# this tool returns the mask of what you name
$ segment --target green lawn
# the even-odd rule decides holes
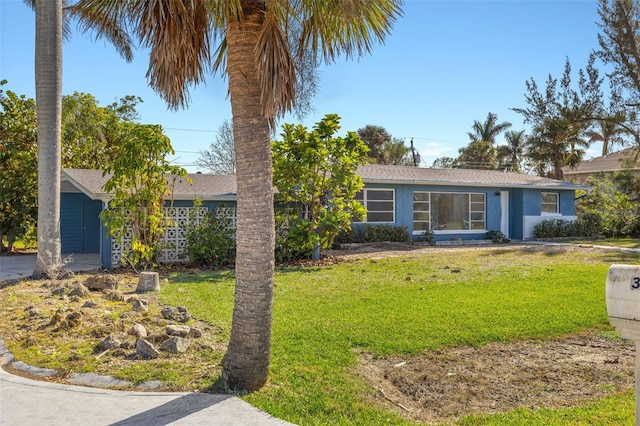
[[[464,346],[532,338],[546,338],[585,329],[609,328],[604,297],[605,275],[611,263],[639,263],[640,257],[634,254],[589,252],[560,254],[495,248],[491,250],[441,251],[414,258],[401,257],[353,262],[324,267],[278,269],[276,276],[272,367],[269,384],[261,391],[245,396],[246,400],[273,415],[302,425],[353,424],[412,424],[394,413],[371,404],[372,390],[353,372],[359,352],[366,352],[378,357],[396,354],[409,355],[447,346]],[[229,332],[233,299],[233,274],[228,271],[193,274],[174,274],[163,288],[161,297],[164,303],[187,306],[193,314]],[[460,424],[610,424],[633,423],[633,392],[611,397],[580,408],[559,410],[519,410],[503,415],[463,419]]]

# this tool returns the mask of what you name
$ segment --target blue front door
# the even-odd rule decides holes
[[[82,253],[100,253],[100,220],[99,215],[103,204],[99,201],[93,201],[89,202],[84,202],[82,209]]]

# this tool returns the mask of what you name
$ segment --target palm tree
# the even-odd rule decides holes
[[[456,163],[456,167],[468,169],[479,169],[494,170],[497,168],[498,164],[496,157],[496,148],[488,141],[480,140],[470,142],[468,146],[459,149],[459,155],[455,162]]]
[[[486,119],[483,124],[477,120],[474,121],[472,128],[472,132],[467,132],[471,142],[485,141],[495,145],[495,140],[498,135],[512,126],[510,122],[497,123],[498,118],[496,114],[489,112]]]
[[[368,53],[376,41],[382,42],[401,11],[401,0],[312,0],[298,1],[276,0],[234,0],[211,2],[200,0],[187,2],[143,1],[118,2],[94,0],[82,0],[72,9],[91,29],[114,28],[129,28],[150,51],[148,76],[151,86],[174,108],[186,105],[188,101],[187,86],[202,81],[212,56],[212,70],[228,77],[236,158],[237,194],[237,247],[235,301],[229,347],[223,362],[223,383],[233,389],[256,390],[263,386],[268,377],[274,278],[274,222],[270,133],[277,119],[294,106],[296,84],[300,70],[296,68],[296,59],[308,52],[327,63],[333,62],[343,52],[348,58]],[[210,48],[210,32],[217,46]]]
[[[36,27],[35,52],[35,75],[37,119],[38,167],[38,221],[37,228],[38,250],[34,276],[39,277],[52,274],[56,268],[61,267],[60,214],[61,129],[62,67],[62,0],[52,0],[48,1],[37,1],[35,5]]]
[[[505,169],[516,172],[520,172],[520,163],[524,153],[525,145],[524,131],[509,131],[505,133],[506,145],[502,145],[498,146],[497,151],[498,160],[500,164],[505,165]]]
[[[561,180],[563,177],[562,167],[567,166],[575,166],[581,162],[585,152],[583,148],[588,147],[588,143],[580,135],[581,127],[573,125],[570,119],[560,117],[553,119],[546,119],[541,125],[534,127],[532,135],[528,140],[527,144],[528,152],[528,157],[535,162],[535,167],[539,175],[544,175],[548,177]]]
[[[597,142],[598,141],[602,142],[602,156],[605,156],[609,154],[613,144],[624,145],[625,141],[623,136],[629,133],[617,123],[621,122],[613,118],[612,119],[604,118],[606,119],[596,120],[599,130],[592,130],[587,132],[587,136],[589,137],[589,143]]]

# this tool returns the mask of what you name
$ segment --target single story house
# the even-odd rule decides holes
[[[578,183],[586,183],[589,177],[594,177],[603,174],[610,174],[621,171],[630,171],[633,173],[640,173],[640,158],[637,147],[624,149],[610,154],[582,161],[575,167],[566,166],[562,168],[565,180]]]
[[[365,185],[357,197],[368,211],[363,222],[374,225],[385,224],[406,227],[415,239],[432,230],[437,241],[483,239],[488,230],[500,231],[511,239],[522,240],[532,237],[534,226],[545,219],[576,220],[575,192],[588,186],[535,176],[508,172],[481,170],[420,168],[407,166],[375,165],[363,165],[357,170]],[[107,178],[98,170],[63,169],[61,179],[61,229],[62,249],[64,253],[101,253],[102,263],[107,267],[117,264],[124,249],[110,239],[98,216],[110,199],[110,195],[102,190]],[[203,201],[203,208],[195,215],[200,218],[221,205],[229,207],[229,217],[233,216],[232,208],[236,198],[235,176],[191,174],[192,185],[183,178],[177,179],[173,194],[173,207],[167,211],[176,227],[167,228],[165,239],[172,243],[173,250],[163,252],[163,261],[177,260],[185,246],[185,226],[193,215],[190,211],[196,197]]]

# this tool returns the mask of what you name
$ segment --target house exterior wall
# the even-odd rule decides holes
[[[389,184],[366,184],[364,189],[393,189],[395,193],[395,214],[393,222],[379,223],[371,223],[372,226],[385,224],[406,227],[413,239],[419,239],[420,235],[413,230],[413,192],[466,193],[485,194],[485,228],[481,230],[433,230],[436,241],[445,241],[457,239],[468,240],[484,239],[487,231],[501,229],[501,219],[502,211],[500,194],[505,191],[509,193],[509,238],[519,240],[532,237],[532,226],[545,219],[557,218],[567,220],[575,220],[575,190],[526,189],[514,188],[462,186],[458,187],[434,185],[404,184],[397,185]],[[558,204],[559,212],[555,214],[543,214],[541,210],[542,192],[558,193]],[[362,226],[357,223],[353,226]]]

